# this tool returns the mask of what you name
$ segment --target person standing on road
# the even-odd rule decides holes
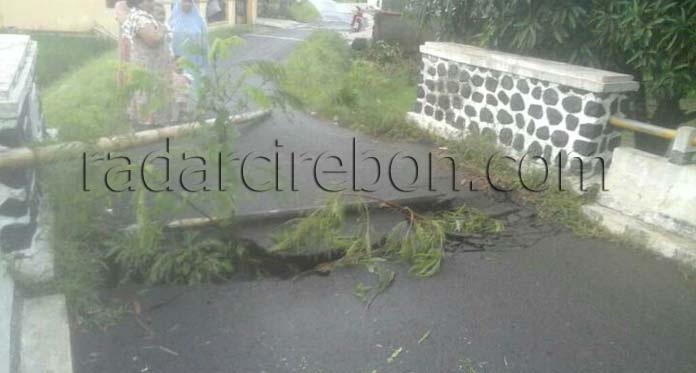
[[[169,20],[169,25],[173,35],[173,51],[176,58],[183,58],[194,64],[202,73],[207,67],[207,52],[208,48],[207,27],[205,19],[202,17],[197,7],[192,0],[175,0],[171,16]]]
[[[171,124],[178,121],[179,113],[174,97],[172,97],[173,87],[172,79],[174,70],[173,58],[167,40],[168,31],[165,25],[157,21],[153,14],[156,8],[155,0],[127,0],[130,11],[122,26],[122,35],[128,42],[130,63],[134,66],[142,69],[150,74],[155,79],[155,83],[147,90],[140,89],[133,94],[129,108],[129,116],[136,127]]]

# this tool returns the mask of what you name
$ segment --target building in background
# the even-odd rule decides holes
[[[0,0],[0,29],[12,29],[32,31],[73,32],[88,32],[97,31],[114,35],[117,31],[117,25],[114,18],[113,6],[116,0],[62,0],[58,1],[36,0]],[[257,0],[218,0],[223,11],[210,20],[211,27],[245,24],[254,24],[257,13]],[[202,14],[206,14],[209,1],[205,0],[193,0],[197,2]],[[172,0],[159,0],[169,12]]]

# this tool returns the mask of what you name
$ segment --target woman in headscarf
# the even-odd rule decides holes
[[[207,66],[207,52],[208,46],[206,21],[201,15],[197,7],[192,0],[174,0],[172,12],[169,22],[170,28],[173,34],[173,51],[176,58],[184,58],[197,66],[202,73]]]
[[[129,107],[129,113],[133,122],[137,125],[143,126],[162,125],[178,121],[179,113],[178,107],[172,95],[172,79],[175,67],[167,39],[168,30],[164,24],[157,21],[153,15],[156,5],[154,0],[126,0],[131,10],[122,25],[122,36],[128,41],[130,62],[133,65],[146,71],[153,78],[154,84],[149,84],[149,91],[139,90],[134,94]]]

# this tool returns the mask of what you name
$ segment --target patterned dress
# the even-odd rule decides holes
[[[156,47],[150,47],[138,36],[138,32],[145,27],[152,26],[159,28],[167,27],[159,22],[150,14],[140,9],[132,9],[127,18],[122,25],[122,35],[129,43],[129,62],[136,67],[147,71],[154,80],[154,84],[148,85],[148,90],[140,89],[134,93],[129,106],[129,114],[132,121],[136,124],[146,126],[164,125],[177,122],[179,118],[179,109],[173,94],[173,84],[172,80],[175,70],[175,65],[169,44],[167,36]]]

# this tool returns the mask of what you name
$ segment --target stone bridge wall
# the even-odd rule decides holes
[[[550,165],[560,161],[564,170],[580,163],[568,161],[569,157],[579,157],[588,162],[597,162],[595,157],[602,157],[608,165],[612,152],[621,142],[619,135],[608,123],[609,116],[619,114],[626,92],[635,91],[639,86],[630,75],[616,73],[487,50],[459,44],[428,42],[420,48],[423,57],[422,80],[417,89],[417,99],[410,117],[422,126],[451,138],[464,137],[473,134],[491,137],[501,146],[516,155],[530,154],[544,157]]]

